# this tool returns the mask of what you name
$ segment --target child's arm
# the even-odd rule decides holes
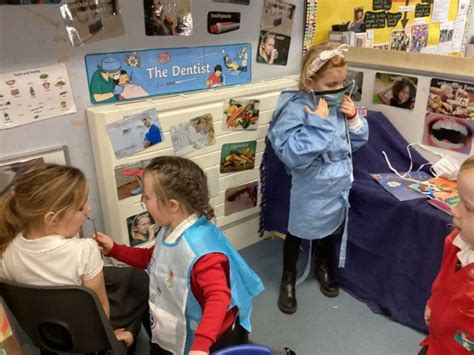
[[[307,112],[303,104],[294,102],[289,102],[279,115],[278,119],[270,129],[268,133],[268,137],[277,156],[289,169],[305,169],[310,166],[319,155],[327,150],[333,139],[336,128],[335,123],[330,120],[316,114],[317,109],[313,112]]]
[[[355,105],[352,100],[349,96],[344,96],[341,107],[341,112],[346,115],[350,138],[352,151],[356,150],[366,143],[368,140],[368,136],[369,132],[367,120],[363,117],[357,114],[357,111]]]
[[[235,317],[237,310],[227,311],[231,302],[231,293],[228,280],[229,266],[228,260],[225,255],[217,253],[213,253],[204,256],[195,263],[191,275],[191,290],[201,306],[203,311],[201,321],[194,334],[194,341],[191,347],[191,351],[203,351],[207,354],[211,346],[216,342],[222,328],[231,326]]]
[[[150,248],[136,248],[125,245],[117,244],[112,240],[112,238],[102,233],[98,232],[94,238],[98,244],[101,251],[103,255],[112,257],[119,261],[123,262],[131,266],[143,269],[147,267],[151,259],[153,254],[154,246]]]
[[[386,94],[390,91],[391,91],[394,85],[395,81],[389,85],[377,92],[377,95],[381,102],[386,105],[390,105],[390,99],[387,98]]]
[[[100,273],[90,279],[84,280],[82,282],[82,286],[86,287],[94,291],[98,297],[101,304],[102,304],[105,314],[109,319],[110,313],[110,307],[105,288],[105,284],[103,272],[102,270]]]

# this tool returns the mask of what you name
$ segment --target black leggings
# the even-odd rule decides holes
[[[299,255],[300,246],[302,241],[302,239],[293,235],[288,232],[285,239],[284,243],[283,252],[283,270],[287,272],[296,272],[296,267]],[[332,255],[332,237],[338,237],[342,236],[344,228],[344,223],[342,223],[335,232],[328,236],[319,240],[315,240],[314,243],[315,248],[317,248],[317,258],[324,259],[331,259]]]
[[[240,325],[239,318],[237,318],[234,327],[231,326],[228,330],[224,332],[216,342],[210,349],[211,353],[218,350],[235,345],[246,344],[249,342],[248,332]],[[152,342],[150,349],[150,355],[171,355],[171,353],[166,350],[162,349],[158,344]]]

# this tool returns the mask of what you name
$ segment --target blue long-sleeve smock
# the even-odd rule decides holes
[[[366,119],[360,116],[353,119],[347,128],[346,119],[337,107],[330,107],[330,112],[328,118],[323,118],[311,113],[306,113],[303,107],[308,106],[314,112],[316,104],[312,94],[301,91],[283,91],[280,96],[267,136],[277,157],[282,161],[291,177],[290,204],[289,212],[288,231],[293,235],[301,238],[310,240],[323,238],[331,234],[343,223],[348,205],[348,196],[352,180],[352,165],[351,152],[357,149],[368,141],[368,125]],[[349,132],[350,142],[346,136]]]

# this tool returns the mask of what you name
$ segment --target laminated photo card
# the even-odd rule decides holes
[[[121,200],[130,197],[139,195],[143,192],[142,187],[142,177],[144,170],[149,164],[151,160],[149,159],[128,164],[120,165],[115,167],[115,177],[117,189],[117,195],[119,200]]]
[[[151,216],[148,212],[143,212],[127,218],[127,227],[130,245],[131,246],[135,246],[149,242],[154,241],[159,230],[160,229]]]
[[[170,132],[174,151],[176,155],[183,156],[194,152],[195,151],[211,145],[215,143],[215,134],[212,114],[208,113],[194,118],[186,122],[180,123],[177,125],[170,126]]]
[[[127,116],[126,115],[123,119],[106,125],[106,129],[116,157],[118,159],[134,154],[150,147],[163,141],[163,136],[156,110],[153,108]]]
[[[255,207],[257,205],[258,195],[258,182],[254,181],[240,186],[228,189],[225,192],[225,196],[224,215],[227,216],[234,213]]]
[[[408,27],[408,29],[396,31],[393,31],[391,35],[390,46],[390,50],[403,51],[408,51],[410,47],[411,35],[410,29]]]
[[[223,130],[256,130],[258,127],[260,101],[253,99],[230,99],[225,104],[223,123]]]
[[[373,103],[376,104],[382,104],[410,110],[414,108],[417,90],[417,78],[413,77],[390,73],[385,73],[377,72],[375,78],[374,86]]]
[[[246,141],[248,142],[231,143],[222,145],[221,157],[220,172],[224,173],[247,170],[250,170],[254,168],[255,163],[256,141]]]
[[[146,36],[191,36],[193,31],[193,21],[191,11],[191,0],[172,0],[164,1],[144,0],[143,2],[145,21]]]

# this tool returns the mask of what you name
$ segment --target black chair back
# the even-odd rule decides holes
[[[95,293],[87,288],[76,286],[31,286],[4,280],[0,282],[0,293],[9,308],[19,324],[31,339],[35,346],[43,350],[61,353],[91,353],[111,350],[115,354],[127,354],[127,347],[117,340],[111,326]]]

